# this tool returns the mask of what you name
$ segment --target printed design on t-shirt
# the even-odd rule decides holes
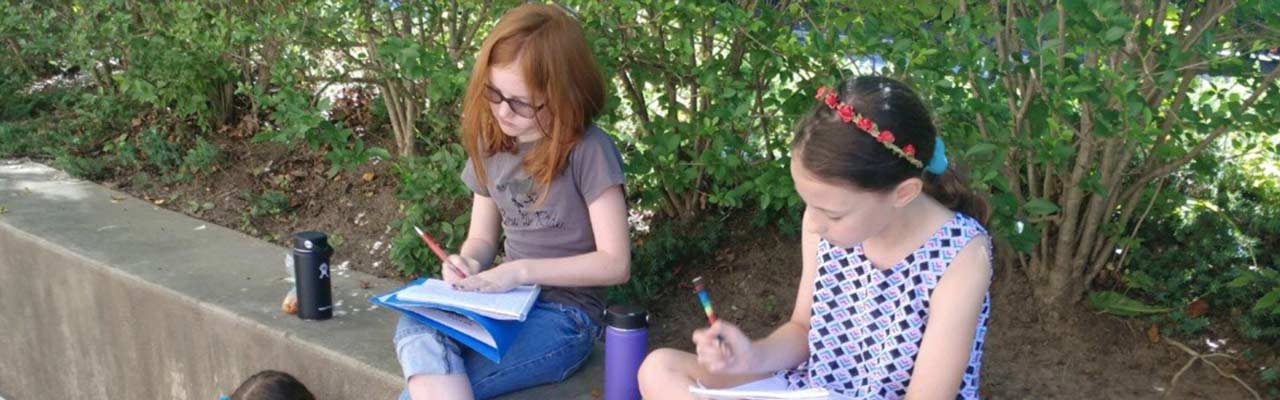
[[[563,225],[549,209],[547,202],[535,209],[534,205],[537,203],[539,193],[534,187],[532,179],[528,178],[521,178],[508,182],[496,184],[496,189],[507,196],[515,207],[514,212],[502,212],[503,226],[514,228],[557,228]]]

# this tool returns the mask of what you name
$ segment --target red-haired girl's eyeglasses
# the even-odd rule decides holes
[[[506,97],[499,91],[495,88],[489,85],[485,85],[485,95],[488,101],[494,104],[497,104],[505,102],[514,113],[524,118],[533,118],[537,112],[543,108],[545,104],[534,106],[520,100]]]

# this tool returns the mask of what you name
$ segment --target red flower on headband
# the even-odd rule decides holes
[[[873,126],[873,122],[869,119],[865,117],[861,117],[857,122],[857,127],[862,130],[868,132],[872,130]]]
[[[896,140],[894,136],[889,130],[882,130],[876,138],[878,142],[885,143],[892,143]]]
[[[826,96],[828,93],[829,89],[824,86],[822,86],[818,88],[817,93],[815,97],[816,99],[823,100]]]
[[[909,144],[907,144],[907,145],[903,147],[903,152],[907,155],[913,157],[914,157],[915,153],[915,149],[913,145]]]
[[[852,121],[853,117],[853,111],[852,107],[846,104],[842,104],[837,108],[837,113],[839,117],[843,122],[848,123]]]
[[[826,105],[831,109],[835,109],[839,103],[836,93],[828,93],[825,100]]]

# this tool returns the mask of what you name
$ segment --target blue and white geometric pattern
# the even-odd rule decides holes
[[[955,217],[944,224],[925,244],[886,271],[878,269],[865,257],[860,244],[848,249],[832,245],[824,240],[820,241],[809,332],[809,359],[796,369],[783,373],[792,386],[797,388],[822,387],[853,399],[898,399],[905,396],[929,316],[929,299],[934,289],[955,256],[973,237],[987,233],[975,219],[956,213]],[[978,399],[979,373],[989,307],[989,293],[983,301],[969,362],[956,399]]]

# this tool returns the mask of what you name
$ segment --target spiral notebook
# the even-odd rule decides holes
[[[480,293],[454,290],[450,285],[437,279],[418,279],[402,288],[371,298],[372,303],[394,310],[408,317],[433,327],[460,343],[469,347],[496,363],[500,360],[516,337],[524,321],[539,295],[541,289],[536,286],[522,286],[504,293]]]

